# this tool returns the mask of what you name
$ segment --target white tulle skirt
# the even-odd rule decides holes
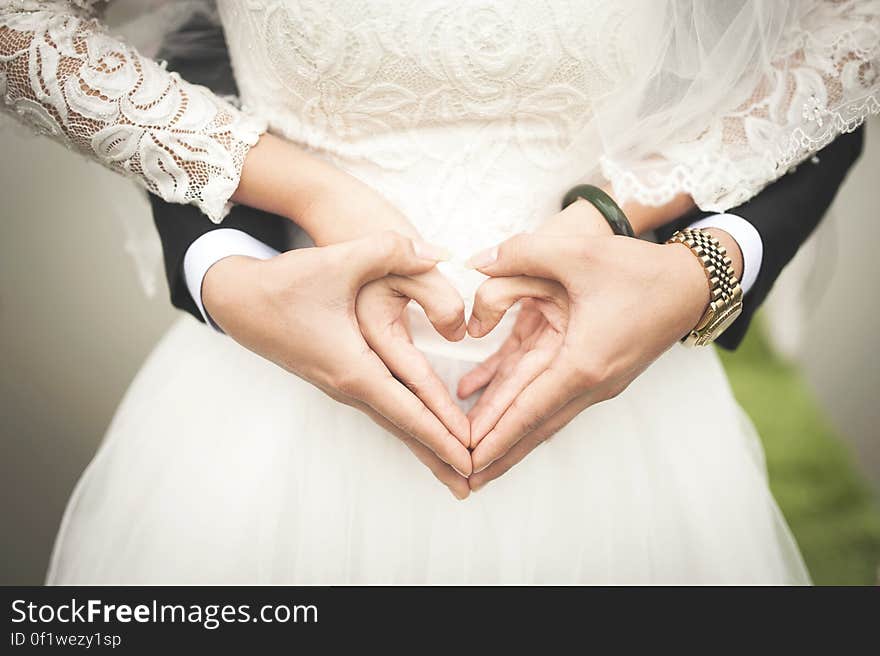
[[[187,317],[177,322],[148,359],[119,408],[103,444],[74,491],[61,526],[47,580],[50,584],[259,583],[322,584],[361,583],[730,583],[802,584],[810,582],[796,545],[768,489],[761,448],[750,423],[733,398],[715,352],[674,347],[616,399],[591,408],[506,475],[464,501],[457,501],[399,442],[361,415]],[[434,357],[434,364],[452,389],[471,363]]]

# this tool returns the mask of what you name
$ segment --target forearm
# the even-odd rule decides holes
[[[243,167],[240,184],[232,198],[236,202],[289,218],[307,232],[317,245],[325,245],[353,239],[378,231],[390,230],[416,237],[416,231],[408,221],[379,194],[360,181],[326,161],[305,151],[296,144],[266,133],[249,152]]]
[[[549,234],[557,233],[572,235],[580,234],[587,235],[608,235],[612,234],[607,222],[598,210],[588,201],[581,199],[545,222],[540,231]],[[666,205],[655,207],[642,205],[635,203],[627,203],[622,207],[637,235],[650,231],[675,220],[691,211],[694,206],[689,196],[681,195]],[[737,276],[741,277],[744,268],[742,253],[736,240],[727,231],[713,227],[707,230],[726,248],[732,261]],[[610,188],[605,188],[606,193],[612,194]]]
[[[243,166],[239,185],[232,197],[232,201],[291,219],[315,238],[321,226],[309,221],[309,204],[333,186],[333,176],[330,166],[291,143],[270,134],[265,134],[249,152]]]
[[[644,234],[679,218],[690,212],[696,207],[691,197],[686,194],[679,194],[668,203],[658,206],[648,206],[632,201],[622,204],[621,207],[629,220],[636,235]],[[613,198],[613,190],[607,185],[604,189]]]

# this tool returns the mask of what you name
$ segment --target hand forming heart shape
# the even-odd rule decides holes
[[[422,306],[439,332],[453,341],[463,336],[464,304],[448,283],[436,271],[407,278],[391,277],[369,284],[358,298],[358,316],[368,344],[451,432],[470,448],[472,471],[467,481],[472,491],[503,474],[589,406],[614,397],[697,322],[709,299],[702,267],[687,248],[613,236],[603,222],[572,221],[575,212],[584,212],[577,202],[545,224],[537,233],[517,235],[471,259],[471,266],[490,277],[480,286],[466,332],[478,339],[490,333],[514,304],[522,304],[514,329],[498,351],[460,380],[457,393],[463,399],[483,388],[483,394],[465,418],[423,356],[411,343],[402,312],[411,298]]]

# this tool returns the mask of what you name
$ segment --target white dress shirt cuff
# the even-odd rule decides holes
[[[740,248],[743,260],[743,273],[740,283],[744,294],[750,290],[756,280],[761,267],[763,254],[763,244],[760,234],[752,224],[741,217],[728,213],[706,217],[690,225],[689,228],[715,228],[726,231],[736,241]]]
[[[264,260],[276,256],[279,252],[244,232],[234,229],[223,228],[207,232],[192,243],[187,250],[183,262],[183,271],[186,284],[192,298],[206,322],[217,330],[222,332],[212,319],[203,306],[201,292],[203,281],[208,270],[217,262],[229,256],[246,256]]]

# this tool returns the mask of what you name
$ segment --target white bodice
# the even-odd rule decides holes
[[[446,246],[460,259],[526,229],[555,212],[567,187],[595,169],[598,152],[587,143],[572,147],[589,123],[592,100],[626,77],[639,20],[616,3],[576,0],[546,0],[526,2],[435,0],[431,1],[355,0],[330,3],[307,0],[219,1],[219,6],[244,107],[267,118],[271,130],[306,144],[381,192],[408,216],[426,239]],[[473,293],[478,276],[452,264],[445,267],[467,298]]]

